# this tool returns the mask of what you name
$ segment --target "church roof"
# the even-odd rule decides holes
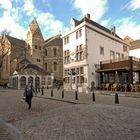
[[[33,35],[38,34],[39,34],[42,39],[43,39],[44,41],[43,36],[38,23],[36,19],[35,17],[29,25],[29,28],[31,32]]]
[[[39,73],[44,75],[49,74],[49,73],[45,71],[45,70],[34,64],[27,64],[24,68],[24,69],[31,68],[39,72]]]
[[[62,46],[63,44],[63,42],[61,38],[61,34],[59,34],[57,35],[52,37],[46,40],[44,44],[44,47],[51,46]]]
[[[26,45],[25,41],[17,38],[11,37],[13,36],[6,35],[7,38],[12,45],[21,46],[21,47],[25,47],[25,43]]]
[[[25,64],[30,63],[31,63],[27,58],[23,58],[20,62],[19,60],[19,63],[27,63]]]

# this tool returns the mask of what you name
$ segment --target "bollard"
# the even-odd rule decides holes
[[[78,100],[78,93],[79,92],[75,91],[75,100]]]
[[[51,91],[51,97],[53,97],[53,88]]]
[[[62,98],[64,98],[64,90],[62,90]]]
[[[93,91],[92,96],[92,101],[95,102],[95,93]]]
[[[44,95],[44,89],[43,91],[44,87],[42,87],[41,92],[42,90],[42,95]]]
[[[119,98],[117,93],[115,93],[115,104],[119,104]]]

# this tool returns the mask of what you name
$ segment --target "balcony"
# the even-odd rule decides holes
[[[97,69],[97,72],[104,72],[119,71],[129,71],[131,70],[135,72],[140,71],[140,59],[133,57],[126,57],[122,59],[117,60],[119,59],[112,60],[102,61],[100,63],[100,69]]]

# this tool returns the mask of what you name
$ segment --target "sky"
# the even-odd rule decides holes
[[[87,13],[91,14],[90,15],[92,20],[110,29],[114,25],[116,28],[116,32],[122,39],[126,36],[130,36],[134,40],[140,39],[140,0],[0,0],[0,32],[6,29],[10,31],[10,35],[25,40],[29,25],[34,18],[36,18],[42,32],[44,39],[46,39],[59,33],[63,34],[63,33],[68,31],[70,27],[70,22],[71,18],[75,18],[79,20]]]

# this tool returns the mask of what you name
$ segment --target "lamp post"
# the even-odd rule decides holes
[[[54,79],[54,75],[53,74],[51,75],[52,83],[51,95],[53,98],[53,85]]]
[[[52,72],[51,76],[51,80],[53,81],[51,81],[52,85],[52,89],[53,89],[53,85],[54,79],[54,74]]]

